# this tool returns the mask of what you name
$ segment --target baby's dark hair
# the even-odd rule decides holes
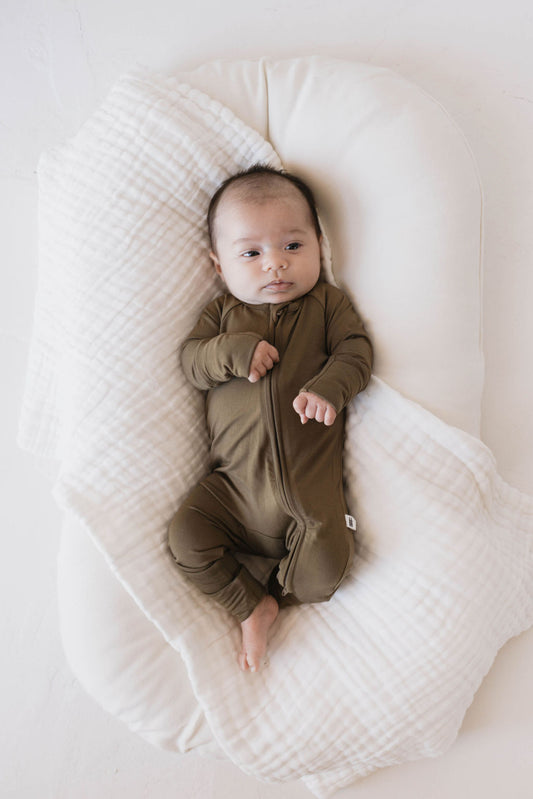
[[[208,208],[207,217],[208,232],[211,249],[215,252],[215,219],[218,206],[223,195],[228,188],[238,182],[247,186],[258,187],[263,183],[272,184],[272,178],[283,178],[293,185],[303,196],[307,203],[317,236],[320,240],[321,231],[316,204],[312,190],[302,179],[295,175],[282,169],[277,169],[267,164],[257,163],[229,177],[219,186],[212,197]]]

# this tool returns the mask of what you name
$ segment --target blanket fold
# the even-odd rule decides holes
[[[533,499],[508,486],[498,475],[491,454],[481,442],[445,424],[377,379],[352,403],[347,430],[345,468],[351,511],[358,521],[359,553],[352,573],[329,603],[282,610],[273,630],[269,667],[254,676],[237,669],[238,624],[181,579],[166,548],[166,526],[181,500],[206,469],[208,451],[201,394],[188,385],[178,366],[177,347],[218,287],[208,259],[204,220],[208,199],[224,177],[259,160],[281,165],[270,144],[216,101],[173,79],[135,74],[120,80],[102,107],[71,141],[44,156],[40,164],[40,267],[35,322],[19,436],[21,445],[36,455],[56,460],[60,467],[53,493],[62,508],[80,518],[120,581],[186,663],[194,693],[223,752],[246,772],[267,780],[303,779],[319,798],[380,767],[443,752],[455,738],[468,705],[502,644],[533,624]]]

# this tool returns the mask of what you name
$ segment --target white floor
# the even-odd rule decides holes
[[[39,153],[74,132],[95,107],[116,77],[137,62],[166,71],[188,68],[215,57],[285,57],[317,53],[388,65],[424,88],[446,106],[466,133],[478,162],[485,191],[485,328],[486,384],[483,414],[483,439],[492,448],[504,479],[533,494],[533,313],[531,197],[533,192],[533,17],[528,0],[333,0],[326,4],[308,0],[277,0],[256,6],[243,0],[191,2],[172,0],[3,0],[0,12],[0,52],[2,83],[0,114],[1,337],[3,387],[1,402],[2,531],[0,606],[2,652],[1,671],[0,796],[19,799],[171,799],[227,799],[303,799],[311,795],[302,785],[265,785],[247,777],[230,764],[168,754],[151,748],[108,716],[83,693],[65,663],[59,638],[55,591],[55,566],[60,520],[49,493],[49,481],[31,459],[16,449],[15,435],[29,340],[36,275],[37,196],[35,171]],[[469,711],[458,741],[446,756],[383,771],[337,795],[354,799],[502,799],[531,799],[533,780],[533,689],[530,677],[533,652],[532,631],[504,646]]]

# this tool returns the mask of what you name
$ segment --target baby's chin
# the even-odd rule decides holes
[[[279,302],[288,299],[296,299],[306,293],[306,290],[304,290],[291,281],[277,281],[269,284],[264,287],[260,294],[260,296],[265,298],[264,301],[269,302]]]
[[[232,292],[237,299],[248,304],[279,304],[285,302],[289,302],[298,299],[311,291],[319,280],[312,285],[303,287],[287,281],[274,285],[267,285],[260,290],[249,296],[245,296],[244,293],[238,293]]]
[[[310,289],[305,290],[291,291],[288,290],[270,291],[263,292],[255,301],[256,304],[279,304],[284,302],[288,302],[296,300],[305,295]]]

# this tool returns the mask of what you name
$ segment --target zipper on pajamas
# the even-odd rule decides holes
[[[294,503],[289,488],[284,456],[280,439],[280,430],[276,420],[277,403],[276,398],[276,371],[274,367],[265,377],[265,388],[267,421],[276,476],[276,481],[279,497],[282,505],[290,516],[294,518],[299,528],[303,528],[303,518]],[[284,312],[284,307],[275,311],[271,307],[270,311],[269,338],[273,346],[277,346],[276,341],[277,324]],[[283,593],[287,593],[286,588]]]

